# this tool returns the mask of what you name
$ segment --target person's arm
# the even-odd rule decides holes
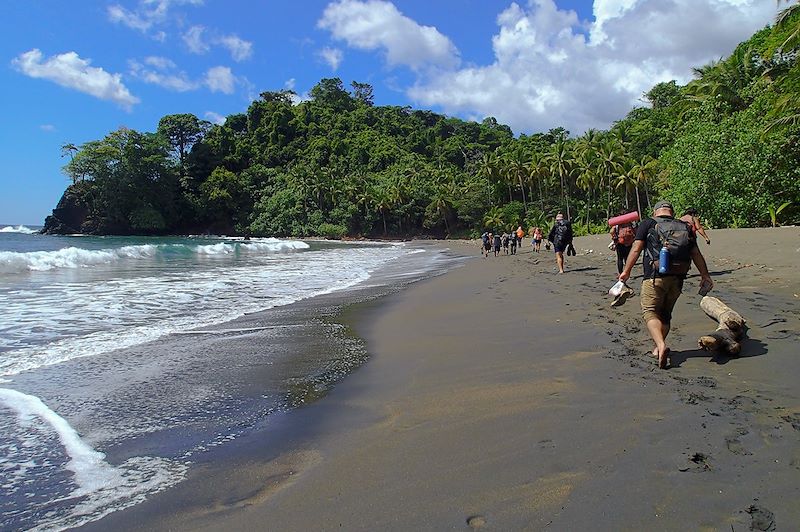
[[[630,277],[631,272],[645,246],[645,240],[635,240],[625,264],[623,271],[619,274],[618,279],[621,281],[626,282]]]
[[[704,258],[698,247],[694,246],[691,253],[691,258],[698,270],[701,276],[701,284],[706,284],[709,291],[714,285],[713,281],[711,278]]]
[[[698,217],[693,216],[693,221],[697,234],[701,235],[705,240],[708,245],[710,245],[710,240],[705,231]]]

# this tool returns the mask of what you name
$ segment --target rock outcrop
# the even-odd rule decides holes
[[[45,234],[72,234],[84,232],[83,227],[89,213],[88,207],[78,186],[79,185],[70,185],[65,191],[51,215],[46,218],[44,226],[41,232]]]

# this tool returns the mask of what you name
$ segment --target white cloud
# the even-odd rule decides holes
[[[404,15],[390,2],[383,0],[339,0],[328,5],[317,25],[330,31],[334,39],[341,40],[351,47],[364,50],[383,50],[390,65],[404,65],[416,70],[431,65],[454,67],[459,64],[458,51],[452,42],[434,27],[421,25]]]
[[[80,58],[76,52],[69,52],[53,56],[45,60],[41,51],[37,49],[33,49],[12,60],[12,64],[20,71],[29,77],[46,79],[54,82],[59,85],[79,91],[101,99],[112,101],[124,108],[129,110],[140,101],[137,97],[133,96],[122,82],[120,74],[111,74],[100,68],[90,66],[92,60]]]
[[[56,131],[56,127],[54,125],[50,124],[43,124],[38,127],[43,131],[46,132],[54,132]]]
[[[215,124],[219,125],[223,125],[226,121],[226,117],[215,112],[211,111],[206,111],[204,115],[207,120]]]
[[[230,68],[221,66],[209,68],[204,78],[204,84],[213,92],[221,92],[225,94],[233,94],[236,80]]]
[[[181,71],[176,71],[176,65],[171,60],[164,58],[151,56],[144,59],[146,64],[155,68],[155,70],[147,68],[146,66],[134,60],[129,61],[130,71],[130,75],[147,83],[157,85],[178,92],[185,92],[195,90],[200,87],[200,83],[191,80],[185,72]]]
[[[182,36],[183,41],[187,46],[190,52],[201,55],[209,51],[210,45],[203,39],[203,35],[206,29],[201,25],[196,25],[189,28]]]
[[[221,36],[217,41],[220,45],[228,49],[234,61],[240,62],[249,58],[252,56],[252,42],[246,41],[235,35]]]
[[[333,71],[337,70],[343,59],[343,53],[340,49],[327,47],[325,47],[318,51],[318,55],[330,66]]]
[[[149,56],[144,59],[144,63],[153,67],[159,70],[167,70],[172,69],[176,67],[175,63],[170,59],[158,56]]]
[[[169,21],[169,13],[172,6],[187,5],[199,6],[203,4],[203,0],[140,0],[135,9],[130,10],[118,4],[112,4],[107,7],[107,14],[110,21],[121,24],[132,29],[145,33],[153,27]],[[154,35],[155,40],[163,41],[166,36],[162,30]]]
[[[296,85],[296,80],[295,78],[291,78],[284,83],[284,88],[288,90],[294,90]]]
[[[676,79],[680,83],[687,83],[692,77],[691,69],[731,53],[737,44],[773,20],[776,9],[774,2],[755,0],[594,0],[596,22],[585,25],[573,11],[559,10],[552,0],[530,0],[525,8],[513,3],[497,17],[498,33],[491,39],[495,58],[492,64],[426,72],[406,93],[419,104],[442,107],[449,114],[494,116],[517,131],[535,132],[562,125],[577,135],[589,128],[606,128],[626,114],[645,92],[658,82]]]

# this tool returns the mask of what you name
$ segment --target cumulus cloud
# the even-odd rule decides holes
[[[245,40],[234,34],[221,36],[215,35],[213,30],[209,32],[212,35],[206,36],[207,30],[203,25],[194,25],[182,34],[182,38],[190,52],[200,55],[207,53],[213,45],[220,46],[227,49],[234,61],[239,62],[248,59],[252,56],[253,43]]]
[[[176,65],[170,60],[166,58],[150,56],[144,59],[144,64],[134,60],[129,61],[130,75],[147,83],[157,85],[178,92],[192,91],[200,87],[200,83],[190,79],[188,75],[182,71],[178,71]]]
[[[182,36],[183,40],[190,52],[201,55],[204,54],[210,50],[210,46],[204,39],[205,28],[201,25],[196,25],[189,28]]]
[[[229,35],[218,38],[217,43],[228,49],[234,61],[240,62],[251,57],[252,53],[252,42],[247,41],[242,39],[236,35]]]
[[[492,39],[494,62],[488,65],[425,72],[406,93],[419,104],[442,107],[447,113],[474,116],[494,116],[517,131],[534,132],[562,125],[577,135],[589,128],[608,128],[613,121],[623,117],[654,84],[674,79],[683,84],[691,79],[692,69],[731,53],[737,44],[773,20],[776,4],[759,0],[594,0],[595,22],[580,21],[574,11],[559,9],[552,0],[530,0],[525,7],[513,3],[497,17],[498,30]]]
[[[426,66],[455,67],[459,62],[459,54],[454,44],[434,27],[421,25],[404,15],[390,2],[383,0],[340,0],[327,5],[317,27],[329,30],[334,39],[343,41],[349,46],[363,50],[382,50],[389,65],[404,65],[416,70]]]
[[[108,73],[102,68],[90,66],[92,60],[80,58],[76,52],[68,52],[45,59],[40,49],[33,49],[13,59],[12,64],[21,72],[30,77],[50,80],[62,86],[76,90],[104,100],[113,101],[128,111],[141,100],[133,96],[122,82],[122,75]]]
[[[219,125],[223,125],[226,121],[226,117],[215,112],[211,111],[205,111],[204,117],[209,121],[215,124]]]
[[[203,82],[212,92],[221,92],[225,94],[233,94],[236,80],[230,68],[222,66],[211,67],[206,73]]]
[[[140,0],[136,8],[131,10],[117,4],[107,6],[107,15],[110,21],[144,33],[157,25],[168,21],[170,10],[173,6],[186,5],[202,5],[204,0]],[[165,36],[163,32],[157,32],[155,38],[162,41]]]
[[[330,66],[333,71],[337,70],[343,59],[343,53],[340,49],[327,47],[325,47],[318,51],[318,55]]]

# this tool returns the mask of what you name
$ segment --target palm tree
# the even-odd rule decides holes
[[[607,187],[608,199],[606,209],[606,218],[610,218],[611,206],[611,194],[614,177],[619,171],[621,162],[622,149],[622,143],[618,138],[611,136],[599,147],[597,154],[597,169],[599,181],[598,185]]]
[[[505,159],[505,172],[509,178],[509,182],[514,182],[515,185],[518,184],[522,193],[524,209],[527,214],[527,199],[525,193],[525,183],[529,175],[524,156],[522,150],[517,150],[517,151],[507,155]]]
[[[548,168],[548,162],[544,154],[537,152],[532,152],[526,165],[529,179],[529,183],[535,180],[538,186],[539,194],[540,208],[542,212],[545,210],[542,183],[545,179]]]
[[[71,143],[66,143],[61,145],[61,156],[62,158],[68,155],[70,156],[70,163],[74,162],[74,155],[80,150],[75,144]],[[79,179],[79,174],[76,173],[72,174],[73,184],[77,183]]]
[[[479,161],[478,171],[480,176],[486,179],[487,187],[487,193],[490,197],[493,204],[494,200],[493,194],[491,192],[493,183],[499,180],[500,176],[500,170],[498,162],[498,158],[496,153],[484,153],[481,157]]]
[[[788,25],[789,21],[796,13],[800,12],[800,1],[796,1],[794,4],[780,11],[776,18],[776,26],[781,27]],[[782,49],[791,44],[800,36],[800,22],[795,27],[793,31],[780,47]],[[789,4],[792,0],[777,0],[777,4],[785,3]]]
[[[551,173],[559,176],[562,193],[562,198],[565,200],[567,219],[570,219],[569,188],[569,179],[572,175],[573,169],[574,159],[568,147],[567,142],[564,138],[559,138],[552,146],[549,154],[550,168]]]
[[[637,209],[641,218],[642,212],[639,194],[639,186],[644,186],[649,206],[649,195],[647,192],[647,184],[654,179],[657,172],[658,162],[657,160],[645,154],[640,160],[634,162],[631,172],[635,181],[635,185],[637,205]]]
[[[491,228],[502,227],[504,223],[501,209],[497,206],[493,206],[490,210],[484,217],[484,228]]]
[[[446,236],[450,234],[448,219],[452,210],[452,206],[451,202],[454,194],[453,186],[443,186],[441,185],[437,187],[432,203],[437,213],[444,220]]]

